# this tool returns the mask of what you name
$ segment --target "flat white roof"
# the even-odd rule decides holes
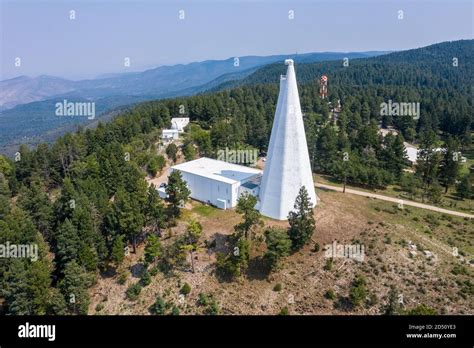
[[[404,142],[404,144],[409,161],[413,163],[417,161],[418,153],[418,149],[412,145],[406,142]]]
[[[257,169],[217,160],[205,157],[203,157],[198,159],[176,165],[170,168],[209,178],[214,180],[232,184],[239,182],[241,182],[263,172]]]

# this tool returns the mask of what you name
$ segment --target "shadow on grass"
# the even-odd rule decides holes
[[[316,187],[316,191],[317,190],[325,192],[335,192],[331,189],[319,187]]]
[[[457,201],[464,201],[464,198],[463,198],[456,193],[453,193],[445,195],[446,198],[451,199]]]
[[[399,187],[397,186],[392,186],[392,190],[395,192],[400,193],[405,193],[406,195],[406,191],[405,191]]]

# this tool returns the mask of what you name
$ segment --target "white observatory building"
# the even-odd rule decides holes
[[[203,157],[198,159],[173,166],[170,171],[176,170],[180,171],[191,192],[191,198],[224,209],[236,207],[238,199],[243,192],[249,193],[259,198],[256,208],[265,216],[280,220],[286,220],[290,211],[294,210],[294,203],[301,187],[305,186],[313,206],[317,203],[307,145],[297,86],[293,60],[287,59],[285,63],[288,67],[286,76],[280,76],[280,90],[268,150],[268,155],[263,174],[258,169]]]
[[[258,207],[262,215],[280,220],[286,220],[290,211],[294,209],[295,200],[301,187],[305,186],[313,206],[317,204],[317,197],[315,192],[305,133],[297,85],[293,60],[288,59],[284,62],[288,66],[286,76],[280,76],[280,89],[268,150],[268,154],[259,191],[259,202]]]

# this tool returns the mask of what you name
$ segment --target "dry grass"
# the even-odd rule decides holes
[[[107,278],[101,278],[91,290],[92,299],[89,313],[94,314],[97,303],[102,303],[104,307],[99,314],[149,314],[148,309],[159,295],[179,306],[181,314],[202,314],[204,309],[196,304],[200,292],[213,294],[219,304],[221,314],[278,314],[283,307],[288,306],[290,314],[379,314],[392,284],[403,294],[406,309],[421,303],[436,308],[439,313],[456,314],[474,314],[472,300],[472,268],[464,264],[467,274],[452,274],[453,267],[461,265],[461,261],[450,253],[451,247],[447,241],[450,237],[454,243],[462,244],[465,250],[471,250],[474,225],[459,218],[444,224],[440,233],[435,232],[430,236],[423,229],[424,220],[416,222],[413,218],[427,213],[413,207],[404,211],[396,211],[391,204],[361,197],[333,192],[317,191],[321,201],[315,211],[317,226],[312,242],[300,251],[286,258],[279,270],[268,275],[259,266],[258,261],[252,262],[247,276],[235,282],[220,282],[215,273],[215,251],[224,250],[225,237],[233,232],[233,226],[240,221],[240,216],[232,210],[222,211],[193,202],[183,215],[182,220],[172,231],[173,236],[183,232],[187,219],[194,218],[202,223],[204,230],[202,240],[217,240],[217,247],[210,252],[204,246],[195,255],[196,274],[186,270],[177,270],[173,276],[166,276],[159,272],[153,279],[151,284],[143,289],[137,302],[131,302],[125,298],[125,291],[129,285],[140,280],[130,275],[125,285],[117,284],[117,275]],[[351,282],[357,274],[363,274],[367,281],[368,292],[378,298],[377,303],[353,309],[335,308],[335,301],[324,298],[325,291],[332,289],[338,297],[347,298]],[[328,271],[323,269],[326,262],[323,246],[336,240],[341,244],[362,244],[365,248],[365,258],[363,262],[347,259],[335,259],[332,269]],[[405,244],[408,240],[433,253],[434,257],[428,260],[420,250],[412,259]],[[139,246],[136,256],[131,254],[123,267],[136,269],[143,254],[143,246]],[[179,289],[185,281],[191,285],[191,293],[183,301],[179,297]],[[265,219],[265,226],[273,225],[286,226],[287,222]],[[463,229],[463,241],[455,240],[460,230],[461,225]],[[312,252],[315,242],[322,246],[319,252]],[[276,283],[283,285],[281,291],[273,291]],[[431,213],[439,218],[441,214]]]

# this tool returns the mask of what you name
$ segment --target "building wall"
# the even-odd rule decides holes
[[[182,177],[186,182],[191,192],[191,198],[202,202],[211,204],[218,207],[222,206],[222,202],[218,202],[218,198],[226,201],[227,208],[235,207],[237,200],[237,189],[234,188],[233,185],[211,179],[201,176],[181,171]]]
[[[162,131],[162,138],[167,139],[177,139],[179,138],[179,134],[177,130],[171,130],[165,129],[163,130]]]
[[[209,203],[219,208],[223,209],[223,202],[218,200],[225,200],[225,204],[226,208],[232,208],[237,205],[238,199],[243,192],[248,192],[258,198],[259,187],[252,189],[247,189],[242,187],[241,182],[227,183],[204,176],[195,174],[180,170],[183,180],[186,181],[188,187],[191,192],[190,196],[191,198],[205,203]],[[261,174],[259,173],[242,180],[242,184],[246,182],[258,179]],[[178,169],[171,168],[169,174],[173,171]]]
[[[248,187],[240,186],[239,189],[239,197],[244,193],[248,193],[256,197],[258,197],[259,192],[259,188],[258,186],[252,189],[246,188]]]

